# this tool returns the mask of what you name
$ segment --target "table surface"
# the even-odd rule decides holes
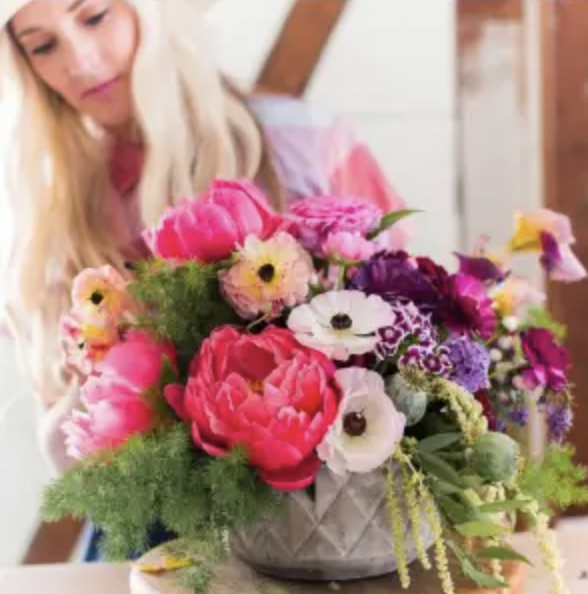
[[[67,565],[33,566],[0,569],[0,594],[102,594],[129,594],[129,577],[130,567],[125,564],[65,564]],[[564,575],[571,594],[586,594],[588,590],[588,529],[567,528],[558,531],[559,542],[566,559]],[[529,557],[535,565],[529,569],[524,594],[548,594],[550,585],[548,578],[542,569],[537,547],[529,535],[516,535],[513,544],[518,550]],[[357,593],[357,589],[351,590],[343,585],[341,592]]]

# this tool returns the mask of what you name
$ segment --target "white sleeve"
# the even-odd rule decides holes
[[[60,476],[76,461],[66,454],[65,436],[61,428],[63,423],[72,410],[80,405],[80,392],[79,387],[74,387],[48,409],[39,396],[38,438],[41,450],[54,476]]]

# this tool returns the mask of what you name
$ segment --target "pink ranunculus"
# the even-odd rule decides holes
[[[322,353],[300,346],[290,331],[271,326],[256,336],[225,325],[216,330],[203,344],[191,366],[189,381],[183,395],[180,386],[168,386],[165,396],[181,417],[191,423],[194,443],[210,455],[222,456],[234,446],[241,445],[247,449],[251,464],[259,469],[261,478],[277,490],[290,491],[304,488],[312,483],[320,465],[316,450],[337,414],[339,397],[338,385],[333,378],[336,367]]]
[[[153,428],[156,420],[154,411],[149,401],[148,391],[158,387],[166,357],[175,367],[177,357],[172,347],[168,344],[156,342],[143,332],[131,332],[126,336],[124,341],[110,349],[99,368],[100,374],[89,379],[82,389],[81,400],[85,410],[81,411],[74,411],[63,425],[68,453],[74,458],[81,459],[106,449],[117,449],[132,435],[148,432]]]
[[[378,227],[384,213],[375,205],[358,199],[329,196],[308,198],[296,202],[290,209],[289,218],[294,224],[294,230],[299,240],[306,249],[319,254],[330,234],[341,232],[357,233],[364,236]]]
[[[367,260],[374,254],[377,248],[373,242],[366,239],[359,233],[341,231],[339,232],[331,233],[327,238],[323,246],[322,250],[325,256],[342,260],[355,262]]]
[[[145,232],[144,237],[153,254],[160,258],[179,261],[194,260],[205,262],[217,262],[227,258],[243,243],[248,235],[254,235],[262,239],[270,238],[277,230],[285,228],[284,220],[271,210],[263,193],[252,183],[244,180],[238,181],[217,180],[213,182],[208,192],[201,198],[185,202],[169,210],[162,218],[157,228]]]
[[[562,391],[568,384],[567,374],[570,364],[568,350],[558,345],[552,332],[542,328],[533,328],[521,334],[522,348],[530,367],[522,374],[526,388],[533,389],[543,386],[557,393]]]

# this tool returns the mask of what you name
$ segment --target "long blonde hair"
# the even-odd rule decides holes
[[[68,378],[58,354],[58,318],[69,308],[72,279],[84,268],[101,266],[108,263],[123,271],[123,260],[119,245],[108,224],[104,204],[106,195],[111,191],[108,172],[108,157],[103,138],[79,114],[38,80],[7,30],[0,32],[0,104],[13,123],[4,170],[6,204],[1,213],[9,212],[12,224],[10,239],[0,253],[0,278],[6,279],[4,300],[6,312],[34,380],[35,388],[47,402],[55,402],[67,387]],[[266,176],[267,185],[277,201],[280,192],[260,129],[242,97],[223,79],[207,49],[206,31],[195,0],[127,0],[136,10],[141,36],[132,75],[136,117],[146,149],[145,164],[139,188],[143,223],[153,225],[166,208],[184,196],[192,196],[204,191],[215,177],[228,178]]]

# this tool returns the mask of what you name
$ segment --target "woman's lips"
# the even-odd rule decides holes
[[[82,94],[82,99],[95,98],[106,97],[113,91],[120,81],[120,77],[117,77],[110,80],[95,86],[89,89]]]

